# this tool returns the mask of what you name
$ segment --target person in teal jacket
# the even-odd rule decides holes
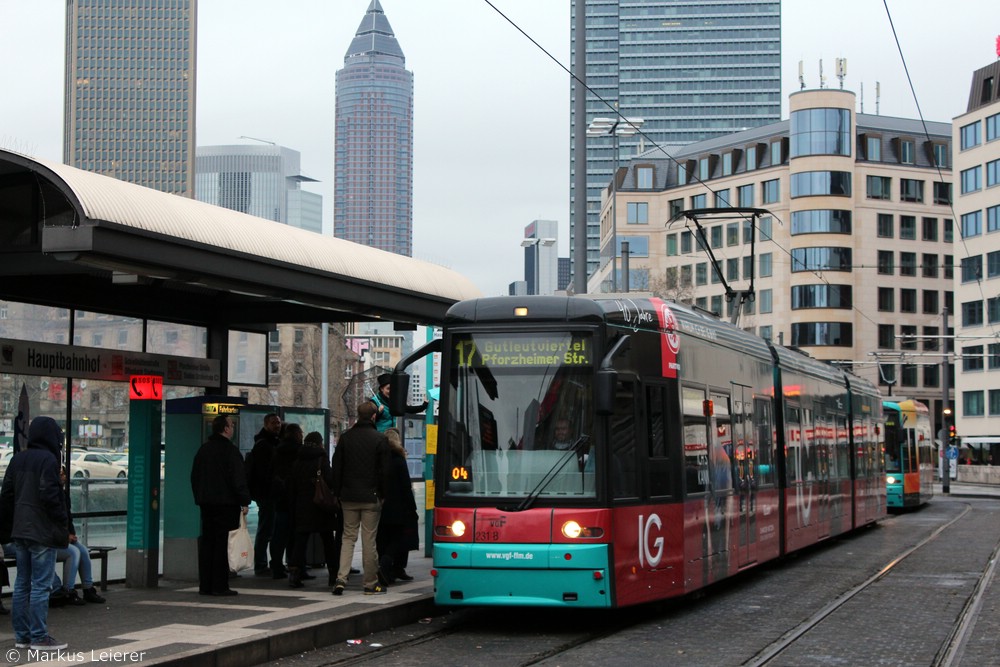
[[[391,374],[385,373],[378,376],[377,381],[379,386],[378,390],[370,400],[376,406],[376,412],[375,425],[378,432],[383,433],[387,430],[396,426],[396,418],[390,413],[389,406],[390,384]],[[421,405],[415,406],[406,406],[406,414],[418,414],[424,412],[428,406],[428,402],[424,401]]]

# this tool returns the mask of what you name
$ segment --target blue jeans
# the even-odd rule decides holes
[[[85,590],[93,587],[92,566],[88,548],[80,542],[70,542],[67,548],[57,550],[57,560],[64,557],[62,577],[62,586],[68,590],[74,589],[74,583],[77,571],[79,571],[82,587]],[[53,567],[53,578],[52,589],[56,589],[59,585],[59,580]]]
[[[16,641],[20,643],[34,643],[43,641],[48,636],[47,623],[49,593],[51,582],[55,571],[56,549],[32,541],[16,539],[14,543],[17,570],[12,599],[12,624]]]

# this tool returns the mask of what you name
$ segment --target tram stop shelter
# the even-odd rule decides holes
[[[452,303],[481,294],[465,276],[441,266],[322,235],[60,164],[0,149],[0,300],[205,327],[207,331],[207,358],[219,361],[218,386],[204,386],[206,394],[223,394],[228,383],[227,366],[230,330],[266,333],[278,323],[325,323],[379,320],[413,324],[440,323]],[[78,348],[65,345],[67,355]],[[130,491],[130,513],[135,508]]]

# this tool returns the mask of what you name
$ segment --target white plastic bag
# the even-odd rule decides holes
[[[252,568],[254,564],[254,546],[247,527],[245,514],[241,510],[240,517],[240,526],[229,533],[228,546],[228,558],[230,571],[238,572]]]

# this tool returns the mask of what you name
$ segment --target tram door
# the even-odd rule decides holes
[[[750,387],[732,384],[733,405],[732,410],[732,440],[733,444],[734,490],[737,497],[737,536],[736,545],[738,556],[738,566],[742,567],[756,561],[756,503],[758,444],[755,438],[752,392]]]

